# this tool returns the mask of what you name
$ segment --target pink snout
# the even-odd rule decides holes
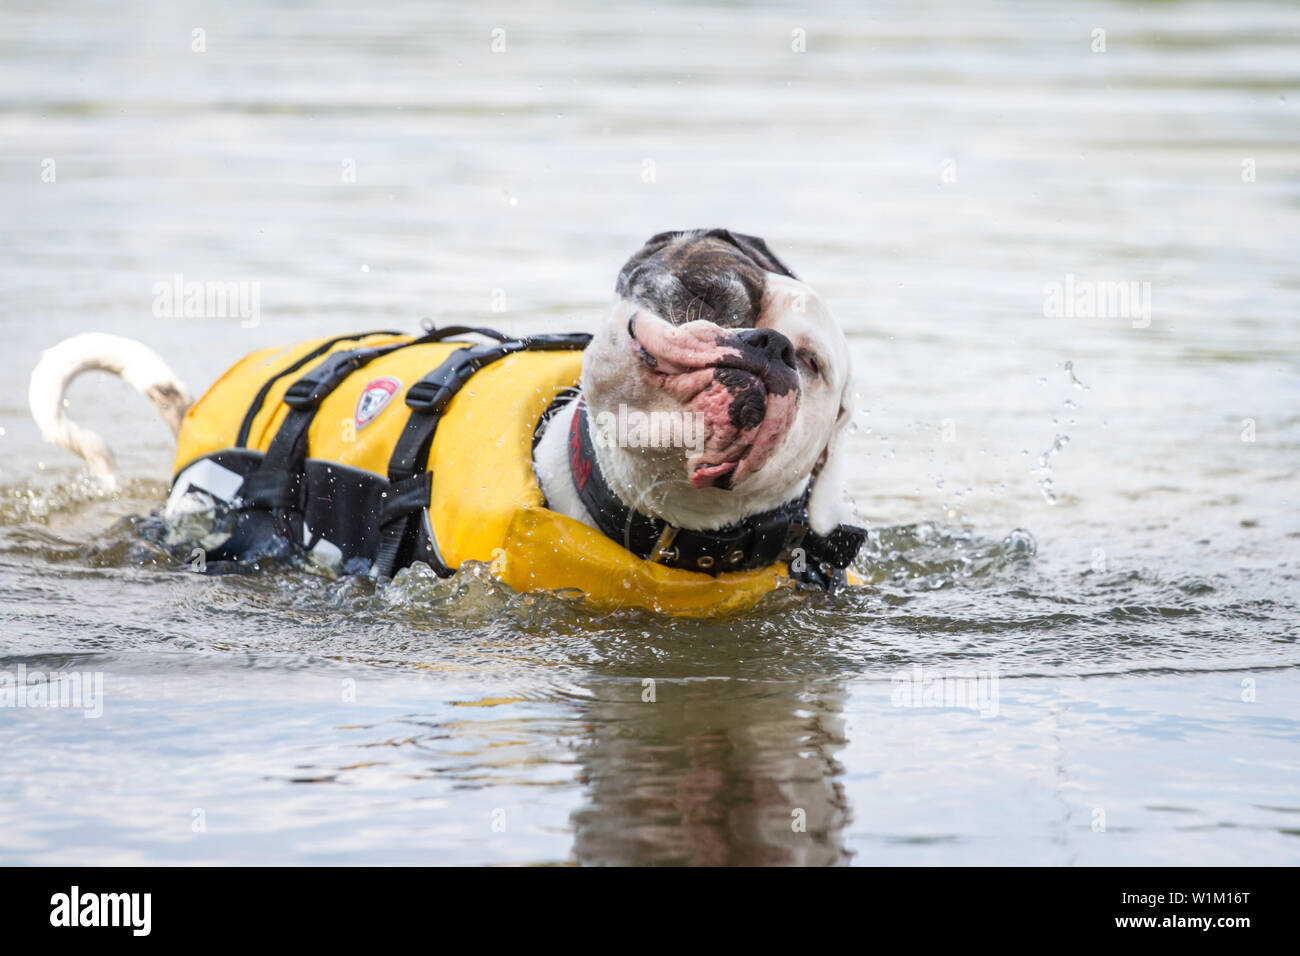
[[[628,323],[632,346],[648,370],[659,379],[659,384],[704,422],[706,438],[703,451],[688,459],[689,479],[694,486],[730,488],[762,467],[786,436],[795,418],[800,393],[792,346],[784,336],[770,329],[726,330],[704,320],[675,326],[653,318],[640,321],[635,317]]]

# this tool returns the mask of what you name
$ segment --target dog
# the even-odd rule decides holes
[[[656,234],[627,261],[617,276],[613,306],[583,352],[577,393],[555,403],[535,427],[531,465],[547,508],[615,540],[646,560],[713,575],[789,557],[804,540],[821,542],[822,556],[835,551],[834,569],[844,568],[861,543],[842,484],[843,442],[852,418],[853,383],[848,341],[815,291],[796,277],[762,239],[722,229],[697,229]],[[62,398],[73,378],[90,368],[115,372],[148,398],[180,439],[192,418],[190,393],[155,352],[142,343],[101,333],[68,339],[44,353],[32,376],[29,398],[33,415],[45,438],[81,456],[105,482],[113,482],[113,456],[101,438],[67,419]],[[362,397],[357,414],[387,400],[399,383]],[[163,516],[177,517],[178,498],[174,493]]]

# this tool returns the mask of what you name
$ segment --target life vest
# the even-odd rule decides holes
[[[209,568],[221,570],[292,551],[342,573],[388,574],[419,560],[446,577],[468,561],[486,563],[492,576],[519,592],[574,591],[601,607],[638,607],[673,614],[706,615],[746,608],[790,580],[787,564],[710,575],[640,558],[598,530],[547,508],[532,467],[532,452],[539,423],[560,398],[576,392],[586,335],[544,335],[512,340],[488,330],[453,327],[416,338],[388,331],[317,340],[254,352],[231,368],[188,410],[179,433],[170,506],[194,491],[208,495],[230,516],[229,537],[206,556]],[[442,339],[472,330],[498,339],[486,345]]]

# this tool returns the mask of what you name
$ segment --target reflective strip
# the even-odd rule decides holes
[[[207,458],[198,461],[188,467],[177,476],[165,507],[165,514],[173,513],[184,495],[195,489],[203,491],[224,502],[233,501],[243,481],[243,476]]]

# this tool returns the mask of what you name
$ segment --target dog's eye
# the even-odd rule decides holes
[[[816,356],[806,350],[800,350],[797,354],[798,358],[814,377],[820,376],[821,372],[821,368]]]

